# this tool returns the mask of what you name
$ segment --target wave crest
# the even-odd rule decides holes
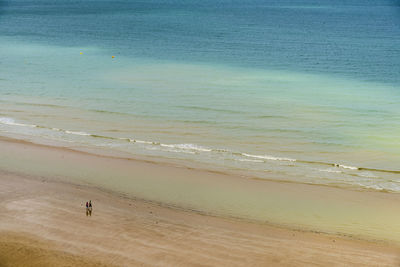
[[[18,126],[29,127],[33,128],[35,127],[39,127],[36,125],[28,124],[18,123],[13,119],[12,118],[4,117],[0,117],[0,123],[8,125]]]
[[[285,161],[294,162],[298,161],[296,159],[281,157],[276,157],[268,155],[254,155],[245,153],[241,153],[241,155],[252,158],[264,159],[266,160],[281,161]]]

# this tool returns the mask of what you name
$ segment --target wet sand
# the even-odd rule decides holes
[[[206,170],[196,167],[190,168],[171,162],[162,162],[155,158],[150,160],[127,158],[82,152],[68,148],[40,145],[13,139],[0,138],[0,170],[32,176],[43,177],[48,180],[60,181],[93,186],[130,197],[154,202],[173,207],[226,217],[240,218],[249,221],[296,229],[343,235],[370,240],[378,240],[400,244],[400,194],[371,191],[358,191],[334,187],[280,182]]]
[[[295,231],[231,219],[203,215],[198,213],[163,207],[157,204],[123,197],[90,187],[46,180],[39,178],[1,172],[0,229],[1,266],[93,266],[97,265],[134,266],[140,265],[165,266],[215,265],[224,266],[262,266],[267,264],[285,266],[313,265],[334,266],[352,265],[389,266],[397,266],[400,262],[400,249],[383,243],[375,243],[323,234]],[[92,199],[94,206],[92,217],[86,217],[84,204],[87,199]]]
[[[264,223],[251,222],[227,217],[207,215],[197,211],[180,208],[165,204],[148,201],[105,188],[84,183],[67,177],[71,172],[65,171],[65,176],[54,177],[44,171],[41,176],[33,166],[38,163],[32,159],[28,161],[25,157],[30,154],[29,149],[38,150],[36,146],[26,143],[12,143],[7,143],[17,151],[16,145],[23,145],[26,150],[25,154],[20,153],[19,171],[0,169],[0,266],[99,266],[103,265],[112,266],[261,266],[269,265],[290,266],[308,265],[329,266],[398,266],[400,262],[400,249],[397,243],[356,239],[342,236],[288,229]],[[93,213],[91,217],[85,215],[85,202],[90,199],[93,203]],[[79,166],[66,159],[64,163],[71,169]],[[100,158],[90,159],[100,167],[103,162]],[[42,152],[35,151],[41,160],[51,161],[43,156]],[[10,160],[2,153],[0,160],[4,162]],[[184,170],[196,176],[196,170]],[[303,189],[303,185],[285,185]],[[391,194],[380,194],[380,198],[385,198]],[[3,152],[8,149],[3,141]],[[168,175],[163,168],[159,173]],[[349,192],[357,197],[359,192]],[[271,183],[273,189],[283,189],[275,186]],[[42,147],[49,154],[49,148]],[[139,171],[130,176],[140,175]]]

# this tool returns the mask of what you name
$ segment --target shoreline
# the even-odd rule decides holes
[[[0,212],[4,215],[0,221],[0,246],[4,252],[0,258],[0,265],[13,262],[13,266],[24,266],[28,261],[33,266],[48,266],[73,264],[75,266],[103,266],[169,265],[173,266],[222,265],[240,266],[247,265],[260,266],[264,264],[286,266],[309,265],[322,265],[326,266],[341,265],[392,266],[399,263],[400,247],[380,242],[372,242],[334,235],[292,230],[265,224],[259,224],[228,218],[206,215],[186,210],[180,210],[141,200],[128,198],[87,185],[82,185],[51,180],[41,177],[0,172],[1,182]],[[85,217],[84,203],[89,197],[94,205],[93,216]]]
[[[46,179],[90,186],[131,198],[144,200],[170,207],[199,212],[204,214],[241,219],[249,222],[273,225],[285,228],[347,236],[372,241],[379,241],[400,244],[400,236],[396,231],[398,226],[396,222],[400,221],[400,212],[396,205],[400,200],[400,195],[380,192],[359,191],[323,186],[262,180],[199,169],[177,166],[172,164],[136,159],[124,159],[76,151],[72,149],[45,145],[38,145],[30,142],[0,137],[1,152],[0,170],[32,176],[46,177]]]
[[[262,178],[249,174],[245,174],[245,171],[232,172],[215,168],[207,169],[204,163],[186,162],[180,159],[176,159],[152,156],[127,154],[125,152],[108,150],[103,148],[85,147],[68,147],[63,145],[59,145],[43,143],[23,139],[23,137],[19,138],[13,138],[8,136],[0,135],[0,142],[6,142],[30,145],[49,149],[64,150],[74,153],[83,154],[88,156],[112,159],[126,161],[133,161],[164,166],[166,167],[179,168],[214,174],[253,180],[263,182],[267,182],[289,184],[295,184],[320,187],[334,188],[342,190],[346,190],[360,192],[370,192],[394,194],[398,194],[398,192],[384,189],[367,188],[363,187],[357,187],[347,184],[322,184],[288,180],[282,180],[270,178]],[[366,168],[361,167],[359,170],[368,170],[381,171],[383,170]],[[337,164],[334,163],[326,163],[333,166]],[[400,172],[400,171],[387,171],[395,173]]]
[[[324,233],[398,246],[400,242],[400,237],[395,234],[398,209],[396,205],[400,199],[400,195],[391,193],[372,191],[362,191],[317,185],[268,180],[261,180],[250,177],[233,175],[221,172],[181,166],[171,163],[143,159],[123,158],[67,148],[38,144],[22,140],[0,137],[0,158],[0,172],[18,175],[27,175],[61,183],[69,186],[78,184],[87,186],[125,198],[143,201],[161,206],[208,216],[216,216],[250,223],[300,231]],[[379,218],[370,220],[371,214],[376,214]]]
[[[236,150],[232,148],[220,148],[216,146],[187,142],[180,143],[180,141],[163,143],[158,141],[141,140],[133,138],[109,135],[111,133],[94,133],[83,131],[75,131],[47,126],[33,124],[16,122],[13,117],[3,117],[5,126],[15,125],[40,130],[45,129],[66,134],[65,140],[47,140],[39,135],[26,136],[20,132],[16,137],[13,131],[2,133],[12,139],[20,139],[37,144],[42,144],[46,146],[71,147],[77,151],[84,151],[92,154],[125,159],[131,159],[158,163],[163,162],[167,164],[172,163],[177,165],[224,173],[229,175],[253,177],[264,180],[333,186],[334,187],[359,190],[398,193],[396,185],[396,175],[400,173],[397,167],[379,166],[374,164],[370,165],[350,160],[350,158],[357,159],[360,155],[355,154],[349,158],[345,159],[334,158],[328,159],[278,154],[272,153],[271,155],[249,150]],[[68,138],[84,138],[84,144],[74,139]],[[156,153],[146,153],[149,151],[159,151]],[[95,138],[100,143],[92,142]],[[188,154],[196,154],[195,158]],[[221,155],[226,153],[232,156]],[[279,168],[273,170],[273,166]],[[279,169],[287,164],[285,168]],[[223,153],[217,155],[213,153]],[[215,161],[206,161],[211,159]],[[334,174],[339,176],[330,176]]]

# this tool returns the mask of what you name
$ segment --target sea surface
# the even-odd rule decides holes
[[[205,166],[209,169],[235,173],[258,178],[392,192],[400,192],[400,6],[398,1],[349,0],[345,1],[265,0],[200,1],[152,0],[143,1],[129,0],[108,1],[98,0],[14,0],[0,2],[0,135],[16,137],[39,142],[52,142],[78,149],[100,148],[133,157],[138,156],[177,161],[183,164]]]

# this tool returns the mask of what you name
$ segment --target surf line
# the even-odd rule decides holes
[[[271,156],[267,155],[255,155],[246,153],[230,151],[225,149],[215,149],[205,148],[200,146],[188,144],[164,144],[159,142],[138,140],[130,138],[120,138],[89,133],[80,131],[74,131],[57,128],[48,127],[39,125],[31,124],[17,123],[14,119],[6,117],[0,117],[0,123],[6,125],[24,127],[47,129],[49,130],[63,132],[67,134],[71,134],[75,135],[106,139],[111,140],[117,140],[126,141],[130,143],[135,143],[153,145],[164,147],[171,147],[183,150],[190,150],[200,152],[231,153],[229,154],[238,155],[249,158],[254,158],[259,160],[258,163],[262,163],[266,160],[277,161],[285,161],[319,165],[332,166],[338,168],[340,168],[357,171],[361,170],[368,171],[386,173],[400,174],[400,170],[389,170],[372,168],[364,167],[358,167],[346,165],[338,163],[333,163],[318,161],[311,161],[305,160]]]

